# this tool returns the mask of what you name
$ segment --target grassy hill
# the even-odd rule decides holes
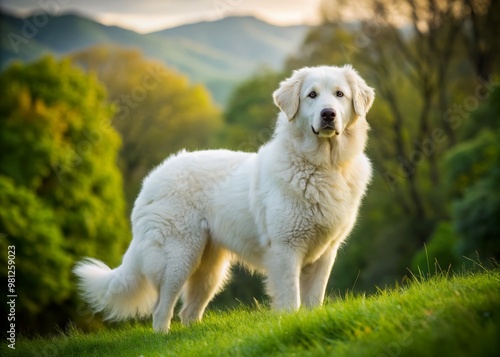
[[[18,340],[16,349],[8,355],[23,356],[40,355],[81,356],[301,356],[500,356],[500,274],[498,270],[476,274],[465,274],[455,277],[438,276],[424,281],[416,279],[407,286],[392,290],[384,290],[370,297],[358,296],[349,296],[329,302],[323,307],[310,311],[302,309],[297,313],[277,313],[261,307],[254,309],[242,308],[227,312],[209,312],[202,323],[186,328],[175,322],[171,332],[166,335],[153,333],[148,323],[131,323],[90,334],[84,334],[74,331],[68,335],[52,339]]]
[[[201,82],[207,85],[219,103],[224,103],[235,84],[253,72],[260,65],[266,65],[274,68],[281,66],[286,56],[294,52],[304,37],[307,28],[303,26],[280,27],[272,25],[251,17],[231,17],[212,22],[196,23],[149,34],[140,34],[133,31],[114,26],[106,26],[88,18],[73,13],[47,17],[46,22],[43,26],[25,25],[36,23],[40,24],[40,18],[36,21],[29,17],[22,18],[0,11],[0,30],[3,34],[0,41],[0,66],[4,67],[15,58],[25,61],[33,60],[45,53],[53,53],[59,56],[97,45],[110,44],[140,49],[147,57],[157,59],[186,74],[194,81]],[[14,34],[24,39],[13,45],[7,34]]]

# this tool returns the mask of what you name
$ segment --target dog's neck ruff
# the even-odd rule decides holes
[[[280,117],[277,122],[274,139],[294,156],[301,157],[306,161],[318,167],[333,168],[348,165],[351,160],[364,152],[366,144],[369,126],[365,119],[360,117],[340,134],[327,138],[323,138],[312,134],[310,129],[306,130]]]

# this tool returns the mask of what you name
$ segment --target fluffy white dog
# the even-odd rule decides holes
[[[275,104],[281,109],[273,138],[256,153],[233,152],[225,150],[182,152],[168,158],[146,177],[132,213],[133,239],[119,267],[111,269],[98,260],[87,259],[77,264],[73,272],[78,276],[83,298],[97,311],[103,311],[108,319],[116,319],[153,314],[153,328],[157,331],[168,331],[176,302],[182,293],[183,308],[179,314],[184,325],[200,320],[208,303],[226,282],[231,265],[238,261],[267,275],[267,290],[276,309],[295,310],[302,304],[312,307],[322,304],[328,279],[338,249],[353,227],[361,201],[371,177],[371,165],[364,152],[369,126],[364,117],[374,101],[374,92],[350,65],[342,67],[325,66],[296,70],[291,77],[283,81],[273,95]]]

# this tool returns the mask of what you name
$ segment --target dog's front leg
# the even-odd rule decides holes
[[[339,246],[334,246],[327,251],[316,261],[302,268],[300,280],[300,287],[302,303],[307,307],[311,308],[316,306],[320,306],[323,302],[326,288],[332,267],[334,263],[338,247]]]
[[[273,307],[278,310],[287,310],[292,311],[297,310],[300,306],[300,289],[299,284],[301,260],[296,251],[285,245],[281,244],[273,244],[267,252],[266,256],[267,288],[268,293],[272,299]]]

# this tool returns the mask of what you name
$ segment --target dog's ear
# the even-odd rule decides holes
[[[344,68],[346,72],[347,78],[351,88],[352,92],[354,109],[357,115],[363,117],[367,114],[373,103],[375,97],[375,93],[373,88],[369,87],[366,83],[352,67],[351,65],[345,65]]]
[[[273,97],[275,105],[286,115],[289,121],[293,120],[298,111],[299,107],[300,99],[300,93],[302,82],[302,80],[299,76],[297,70],[291,77],[285,80],[280,83],[280,87],[273,93]]]

